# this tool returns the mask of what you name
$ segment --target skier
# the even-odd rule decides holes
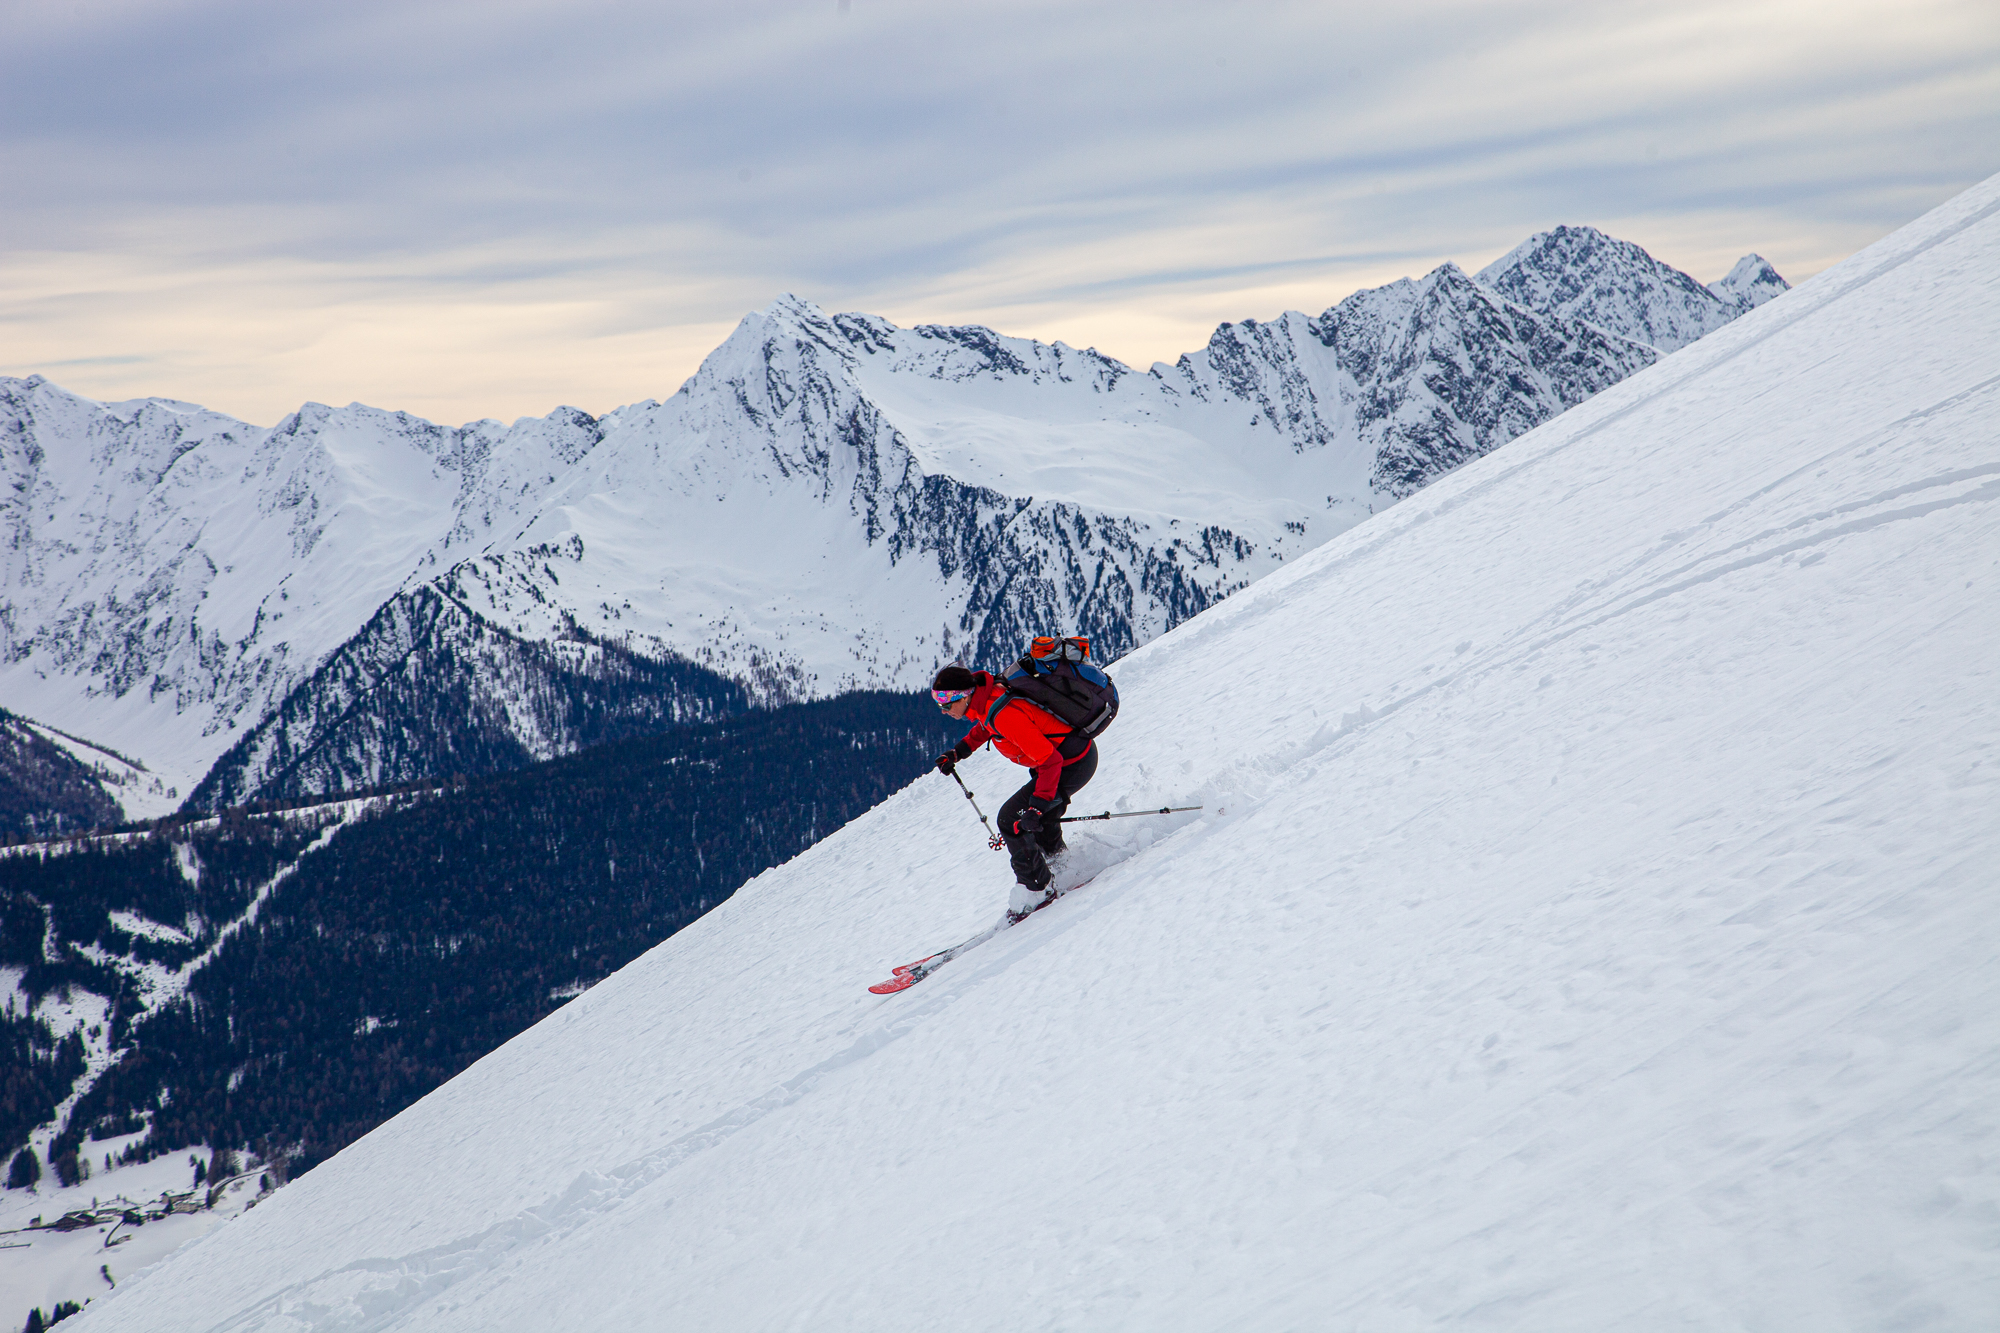
[[[974,727],[959,743],[936,759],[938,770],[949,777],[956,766],[989,740],[1000,753],[1035,774],[999,808],[999,825],[1017,881],[1009,900],[1008,921],[1017,921],[1054,898],[1053,875],[1047,859],[1066,851],[1060,820],[1073,794],[1092,780],[1099,762],[1093,735],[1018,695],[1010,695],[1005,684],[989,673],[954,665],[942,668],[933,679],[932,694],[940,709],[955,720],[973,720]]]

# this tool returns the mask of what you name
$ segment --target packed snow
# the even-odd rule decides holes
[[[2000,1326],[2000,927],[1990,893],[2000,854],[2000,612],[2000,177],[1318,550],[1116,664],[1125,702],[1082,810],[1202,803],[1200,814],[1076,826],[1067,898],[894,998],[865,986],[994,919],[1007,877],[954,786],[932,775],[738,895],[283,1192],[92,1306],[79,1333],[144,1330],[810,1329],[1968,1329]],[[1019,774],[986,755],[963,770],[991,809]]]

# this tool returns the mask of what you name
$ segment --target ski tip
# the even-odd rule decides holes
[[[897,993],[912,986],[918,978],[899,969],[897,975],[886,981],[868,987],[871,994],[886,995]]]

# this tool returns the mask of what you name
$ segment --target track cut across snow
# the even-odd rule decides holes
[[[91,1309],[80,1330],[539,1330],[553,1320],[598,1329],[1959,1329],[2000,1325],[2000,921],[1991,902],[2000,754],[2000,178],[1306,556],[1116,666],[1125,703],[1087,807],[1203,803],[1202,815],[1080,830],[1089,886],[895,998],[868,996],[866,983],[997,915],[1007,876],[953,785],[929,777],[736,897],[257,1209]],[[1013,774],[986,756],[964,767],[976,791],[999,795]]]

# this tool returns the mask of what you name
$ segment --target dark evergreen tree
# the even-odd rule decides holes
[[[0,1153],[7,1153],[26,1143],[33,1128],[47,1121],[85,1067],[81,1035],[74,1032],[58,1041],[45,1021],[10,1016],[0,1019]]]
[[[6,1187],[13,1189],[29,1188],[38,1183],[42,1176],[42,1165],[32,1147],[22,1147],[11,1160]]]

